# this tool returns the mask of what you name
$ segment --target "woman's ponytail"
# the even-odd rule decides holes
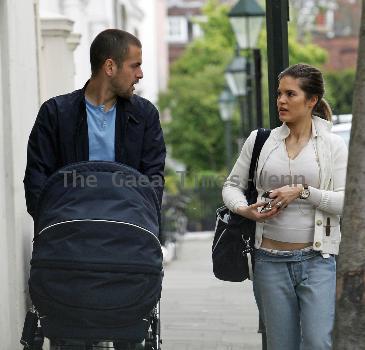
[[[313,114],[319,117],[328,121],[332,121],[332,111],[330,106],[327,101],[323,98],[316,104],[316,105],[313,110]]]

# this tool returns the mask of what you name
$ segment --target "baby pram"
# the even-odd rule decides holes
[[[73,164],[62,168],[49,178],[41,193],[35,217],[35,232],[29,284],[29,288],[34,310],[28,313],[23,333],[22,342],[26,349],[41,350],[43,336],[50,338],[55,345],[67,339],[83,342],[91,349],[91,345],[102,341],[122,343],[141,343],[144,349],[160,350],[160,330],[159,301],[161,293],[163,273],[161,245],[159,241],[160,219],[160,209],[157,197],[146,176],[127,166],[111,162],[92,161]]]

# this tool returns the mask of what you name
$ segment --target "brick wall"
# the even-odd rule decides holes
[[[173,63],[173,62],[181,56],[184,51],[186,47],[186,45],[184,44],[169,44],[169,64]]]
[[[174,1],[168,2],[168,16],[183,16],[188,18],[191,17],[198,16],[202,15],[202,8],[206,1],[207,0],[181,0],[180,2]],[[188,43],[184,44],[179,43],[169,43],[168,47],[169,53],[169,64],[173,63],[177,58],[179,58],[184,51]],[[238,0],[220,0],[220,3],[225,4],[229,6],[233,6]]]
[[[358,37],[337,37],[330,39],[329,38],[323,39],[315,39],[315,43],[325,49],[328,53],[328,59],[325,68],[329,70],[341,70],[349,68],[356,68],[357,57],[358,41]]]

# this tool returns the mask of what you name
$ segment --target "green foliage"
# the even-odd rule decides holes
[[[327,54],[325,50],[316,45],[312,43],[301,43],[297,41],[296,36],[295,30],[293,26],[289,26],[288,38],[289,52],[289,63],[290,65],[298,63],[305,63],[316,66],[320,66],[324,64],[327,58]]]
[[[166,168],[165,175],[165,191],[172,195],[177,195],[180,191],[179,182],[179,178],[177,173],[172,169]]]
[[[171,153],[174,158],[184,162],[189,170],[221,170],[224,166],[225,149],[224,142],[224,125],[220,118],[218,106],[218,97],[225,84],[224,71],[234,54],[235,38],[227,16],[228,6],[220,5],[217,0],[209,0],[203,11],[208,21],[200,23],[204,32],[204,37],[197,40],[190,44],[181,57],[171,66],[171,76],[167,92],[160,95],[159,104],[162,109],[168,109],[172,117],[172,121],[164,125],[164,129],[167,143],[171,146]],[[294,26],[292,24],[289,29],[289,41],[290,63],[304,62],[318,66],[324,63],[326,59],[325,51],[310,43],[297,43]],[[268,94],[267,71],[266,33],[263,29],[259,44],[262,50],[263,66],[263,101],[265,121],[268,127]],[[239,114],[238,109],[234,118],[234,139],[238,136]]]
[[[292,23],[289,23],[288,30],[288,38],[289,60],[290,65],[298,63],[305,63],[310,64],[316,66],[321,66],[326,62],[327,58],[327,54],[325,50],[307,40],[308,41],[302,42],[297,41],[297,35],[295,27]],[[263,61],[265,66],[267,66],[267,41],[266,28],[263,28],[260,35],[259,42],[259,46],[261,50]]]
[[[288,38],[289,60],[289,64],[304,63],[310,64],[320,68],[326,61],[327,57],[326,51],[318,46],[309,42],[298,42],[295,26],[290,23],[288,29]],[[268,77],[267,64],[267,43],[266,28],[264,28],[260,35],[259,42],[259,46],[261,50],[262,59],[263,75],[262,85],[263,87],[263,109],[265,126],[269,127],[269,109],[268,82],[267,75]]]
[[[197,172],[189,172],[186,174],[179,174],[179,177],[175,177],[181,198],[187,198],[188,200],[184,211],[188,219],[189,230],[213,230],[215,222],[214,219],[216,208],[222,205],[222,200],[221,195],[222,187],[227,175],[224,171],[220,172],[210,171],[201,171]]]
[[[174,158],[181,160],[187,165],[189,169],[219,169],[223,160],[224,152],[218,152],[220,141],[223,137],[223,126],[220,120],[217,103],[217,91],[222,85],[220,77],[222,73],[217,66],[210,65],[204,68],[201,74],[185,74],[179,75],[178,79],[171,80],[170,87],[172,91],[171,95],[161,96],[160,104],[163,106],[169,102],[168,106],[172,114],[172,121],[164,126],[167,143],[172,145],[172,154]]]
[[[218,106],[219,95],[225,85],[224,72],[227,66],[233,57],[235,48],[235,39],[227,15],[229,8],[225,5],[220,5],[218,0],[209,0],[203,11],[207,21],[201,23],[204,33],[203,37],[191,43],[180,58],[172,65],[168,89],[165,93],[160,95],[159,104],[161,110],[168,110],[171,115],[171,120],[163,125],[166,140],[172,157],[183,162],[186,166],[188,171],[185,183],[181,183],[181,177],[170,171],[166,177],[166,188],[170,194],[189,198],[189,203],[186,207],[186,213],[189,219],[190,229],[212,229],[214,225],[214,214],[216,207],[222,203],[221,192],[225,162],[224,125],[220,118]],[[322,49],[310,43],[297,43],[295,30],[292,26],[289,31],[289,41],[290,63],[304,62],[318,66],[322,65],[326,59],[326,54]],[[264,28],[260,37],[259,45],[262,55],[263,79],[263,101],[265,124],[269,127],[266,34]],[[233,130],[232,141],[238,138],[239,112],[237,107],[233,120]],[[221,182],[215,182],[218,176]],[[209,186],[203,181],[209,181]],[[238,148],[234,144],[233,149]]]
[[[325,96],[330,105],[332,109],[334,114],[350,114],[352,111],[352,106],[353,94],[355,79],[355,69],[347,69],[349,70],[339,71],[340,72],[333,71],[325,73],[324,77],[326,85],[326,92]]]
[[[220,170],[224,165],[224,125],[220,118],[218,106],[218,97],[225,84],[224,75],[224,70],[233,54],[234,36],[227,17],[228,8],[224,6],[218,6],[218,1],[210,0],[204,9],[204,13],[207,17],[207,21],[201,24],[205,34],[203,38],[194,41],[186,50],[182,56],[171,68],[171,76],[167,93],[160,95],[159,104],[162,109],[168,109],[172,117],[171,121],[163,126],[167,143],[172,146],[172,156],[184,162],[189,170],[199,171],[203,169]]]

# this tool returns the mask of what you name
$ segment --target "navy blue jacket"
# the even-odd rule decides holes
[[[25,193],[28,212],[34,217],[40,192],[48,177],[61,167],[76,162],[89,160],[89,149],[87,117],[84,97],[86,84],[84,88],[65,95],[54,97],[42,104],[28,141],[27,158],[27,163],[24,180]],[[132,167],[148,177],[157,194],[161,205],[164,182],[164,168],[166,152],[162,131],[159,119],[159,113],[151,102],[134,94],[130,99],[126,99],[118,97],[116,109],[115,142],[115,157],[116,161]]]

